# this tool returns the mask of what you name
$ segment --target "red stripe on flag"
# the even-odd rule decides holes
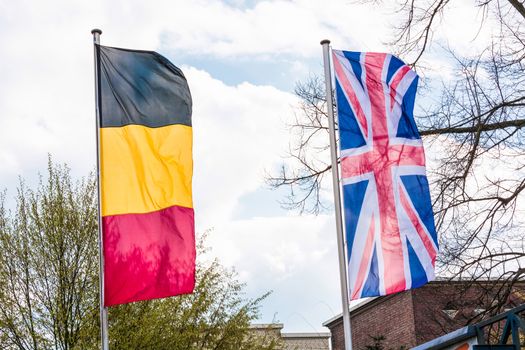
[[[385,107],[385,85],[381,80],[386,54],[380,53],[367,53],[365,57],[366,81],[367,88],[371,103],[373,146],[377,161],[373,161],[375,168],[374,174],[376,182],[379,208],[380,229],[383,263],[384,269],[389,272],[384,274],[384,286],[386,294],[389,294],[404,290],[406,285],[404,270],[404,261],[394,198],[391,166],[395,164],[388,159],[388,153],[390,146],[387,118]]]
[[[424,150],[422,146],[403,145],[389,145],[388,154],[388,160],[395,166],[425,166],[425,157]]]
[[[192,292],[195,284],[195,259],[194,212],[192,208],[174,206],[154,212],[141,214],[126,214],[103,217],[105,300],[105,306],[109,306],[131,302],[172,296]]]
[[[375,219],[372,214],[370,221],[370,225],[364,249],[363,256],[359,266],[359,271],[356,280],[354,288],[352,291],[351,300],[356,300],[361,298],[363,285],[364,285],[366,277],[368,277],[367,273],[371,267],[371,263],[374,246],[375,224]]]

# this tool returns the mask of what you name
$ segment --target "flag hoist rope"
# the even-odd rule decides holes
[[[96,44],[100,44],[100,36],[103,32],[99,29],[93,29],[91,32],[93,36],[94,48],[94,59],[95,81],[95,95],[96,117],[96,134],[97,168],[97,181],[98,203],[99,253],[99,290],[100,310],[101,350],[109,350],[108,331],[108,322],[107,309],[104,305],[104,265],[102,231],[101,201],[100,174],[100,121],[100,70],[99,59],[97,51]]]
[[[338,159],[333,108],[333,98],[332,79],[330,63],[330,40],[322,40],[321,43],[323,50],[324,72],[325,76],[326,92],[327,109],[329,124],[330,145],[334,199],[335,209],[339,267],[341,290],[343,317],[344,338],[345,350],[352,350],[352,345],[349,306],[349,296],[347,279],[345,251],[345,240],[343,234],[343,224],[342,217]]]

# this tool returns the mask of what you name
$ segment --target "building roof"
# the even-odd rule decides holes
[[[373,298],[368,298],[360,300],[350,307],[350,312],[351,314],[356,312],[356,311],[361,309],[361,308],[375,300],[380,299],[382,299],[379,297],[371,297]],[[324,322],[322,325],[326,327],[328,327],[334,323],[335,323],[341,319],[342,319],[342,313],[341,313],[337,315]]]
[[[282,329],[284,326],[284,324],[280,323],[262,323],[258,324],[250,324],[249,327],[251,329]]]
[[[450,279],[441,277],[440,279],[439,277],[435,280],[427,283],[422,287],[438,287],[444,284],[448,285],[459,284],[464,284],[469,283],[481,285],[488,284],[502,283],[505,282],[498,279],[479,279],[475,281],[464,279]],[[360,313],[373,306],[377,304],[390,298],[394,297],[400,293],[396,293],[385,296],[374,297],[363,299],[358,302],[354,305],[350,307],[350,311],[351,315]],[[322,325],[329,328],[335,324],[342,321],[342,312],[324,322]],[[522,280],[515,283],[518,284],[523,284]],[[412,289],[408,291],[416,290]]]
[[[328,338],[332,335],[331,334],[330,332],[313,332],[309,333],[281,333],[282,338]]]

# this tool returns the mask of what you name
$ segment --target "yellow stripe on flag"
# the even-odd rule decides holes
[[[163,127],[151,128],[139,125],[130,125],[122,127],[100,128],[101,157],[102,216],[135,213],[146,213],[166,208],[174,205],[192,208],[192,172],[193,168],[192,153],[192,128],[184,125],[171,125]]]

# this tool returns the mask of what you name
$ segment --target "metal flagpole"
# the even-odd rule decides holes
[[[93,36],[94,48],[95,85],[96,124],[97,157],[97,181],[98,203],[98,216],[99,238],[99,288],[100,310],[101,348],[103,350],[109,350],[108,331],[108,322],[107,309],[104,305],[104,263],[102,233],[101,199],[100,178],[100,113],[100,72],[99,59],[96,44],[100,44],[100,36],[103,32],[99,29],[93,29],[91,32]]]
[[[328,113],[331,157],[334,199],[335,207],[337,240],[338,250],[341,292],[343,311],[343,322],[345,345],[345,350],[352,350],[351,326],[350,323],[349,298],[346,267],[345,249],[344,244],[342,215],[341,206],[341,202],[338,161],[333,109],[332,81],[330,63],[330,41],[325,39],[321,41],[323,52],[324,67],[326,90],[326,97]]]

